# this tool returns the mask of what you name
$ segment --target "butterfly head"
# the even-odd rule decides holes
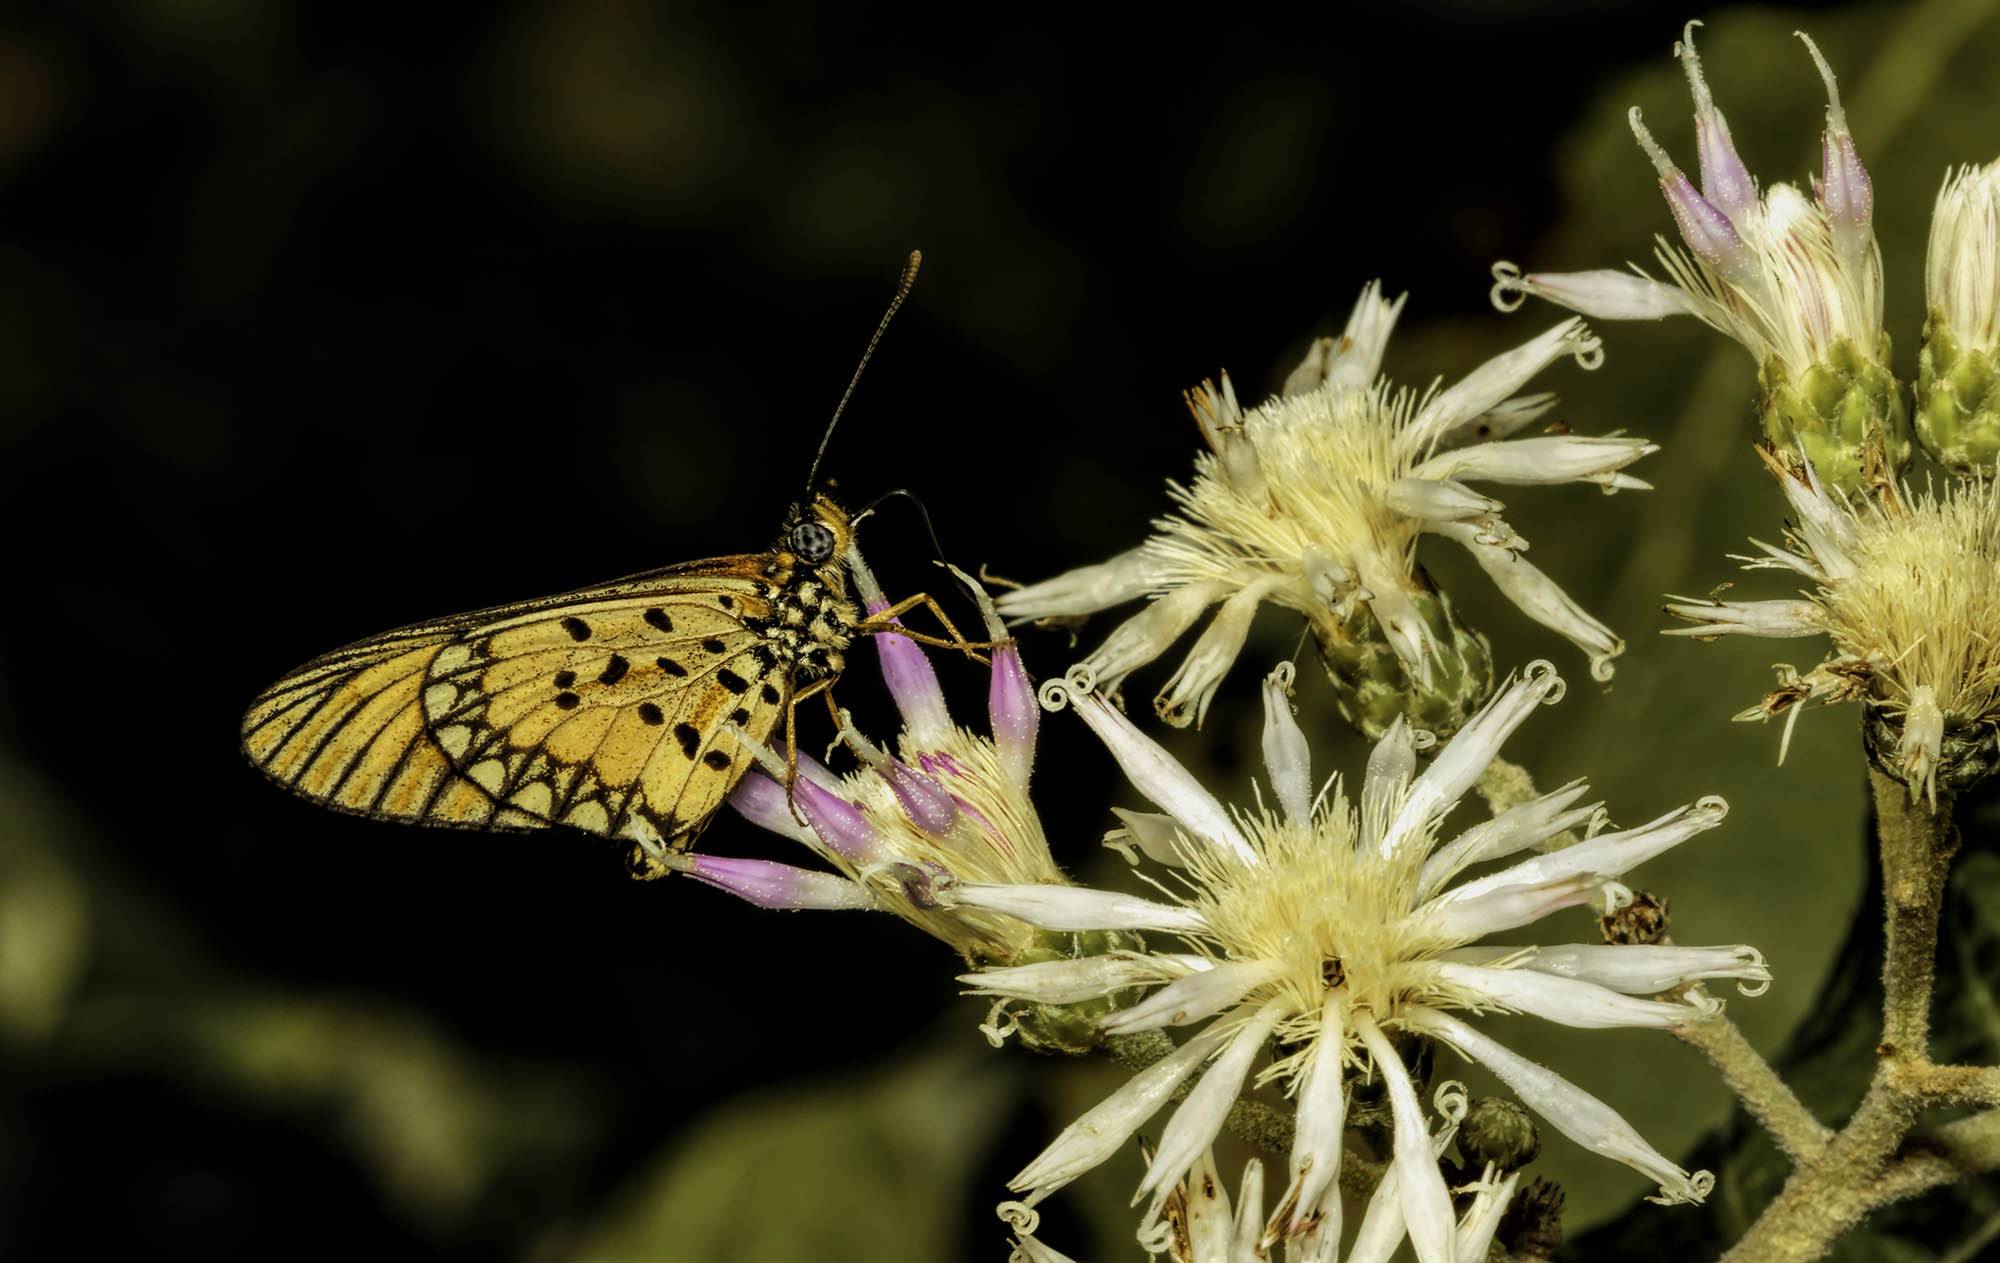
[[[803,564],[819,566],[845,554],[852,539],[852,528],[847,513],[825,495],[816,495],[810,505],[796,510],[786,533],[786,546]]]

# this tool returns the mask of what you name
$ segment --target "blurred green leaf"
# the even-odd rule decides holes
[[[989,1241],[965,1243],[966,1207],[999,1190],[971,1189],[968,1182],[1015,1100],[1000,1060],[964,1039],[892,1064],[864,1081],[833,1081],[731,1102],[691,1128],[647,1169],[614,1194],[604,1215],[548,1254],[577,1263],[869,1263],[887,1257],[930,1259],[974,1257],[1003,1238],[996,1220]]]

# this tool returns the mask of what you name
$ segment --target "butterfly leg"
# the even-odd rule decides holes
[[[810,823],[797,806],[794,795],[798,772],[796,709],[799,703],[816,694],[823,694],[832,708],[831,686],[837,677],[829,676],[816,681],[800,692],[792,693],[792,680],[788,678],[787,692],[791,694],[785,708],[785,785],[787,804],[795,820],[802,825],[810,827]],[[834,708],[835,722],[839,723],[839,712]]]
[[[986,661],[975,651],[998,648],[1006,642],[994,641],[968,641],[933,597],[926,593],[919,593],[902,600],[869,617],[861,626],[866,634],[893,634],[903,636],[917,643],[954,649],[978,661]],[[920,607],[927,609],[946,630],[949,638],[941,638],[914,631],[891,620]]]

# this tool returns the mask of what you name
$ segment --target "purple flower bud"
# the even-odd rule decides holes
[[[1852,136],[1846,132],[1829,130],[1823,134],[1823,168],[1819,190],[1821,205],[1826,212],[1842,254],[1849,254],[1869,235],[1872,215],[1872,181],[1859,158]]]
[[[1756,204],[1756,184],[1735,150],[1726,121],[1713,102],[1694,46],[1692,32],[1701,22],[1688,22],[1676,52],[1683,62],[1694,102],[1699,164],[1703,196],[1732,220]]]
[[[864,888],[840,876],[762,860],[694,855],[684,871],[699,881],[732,894],[762,908],[791,910],[867,908],[872,904]]]
[[[952,797],[933,779],[894,759],[885,759],[878,769],[889,783],[907,817],[920,829],[934,837],[940,837],[950,832],[957,820],[958,810]]]
[[[1025,790],[1029,782],[1038,730],[1040,709],[1016,645],[1011,640],[992,652],[992,673],[989,694],[989,713],[995,747],[1003,772],[1016,789]]]
[[[1727,215],[1700,194],[1684,174],[1675,171],[1671,178],[1662,178],[1662,188],[1682,238],[1695,254],[1727,275],[1740,270],[1749,262],[1742,240]]]
[[[1807,48],[1823,80],[1828,98],[1827,123],[1822,139],[1822,170],[1816,192],[1833,230],[1835,242],[1844,259],[1857,264],[1870,237],[1872,212],[1872,182],[1859,158],[1846,118],[1833,72],[1814,42],[1802,32],[1795,32]]]
[[[1706,199],[1646,130],[1637,106],[1629,112],[1629,122],[1637,140],[1657,169],[1663,193],[1683,239],[1695,254],[1733,280],[1755,267],[1729,217]]]
[[[1697,145],[1703,195],[1731,220],[1755,206],[1757,197],[1755,181],[1736,152],[1726,123],[1719,112],[1697,116]]]
[[[866,863],[878,848],[879,840],[873,827],[856,805],[800,776],[794,783],[793,798],[818,837],[827,847],[852,863]]]
[[[743,777],[728,799],[729,804],[748,821],[763,829],[811,846],[818,844],[817,836],[794,816],[782,784],[772,777],[753,771]],[[801,781],[805,772],[801,768]]]
[[[881,633],[874,636],[884,680],[901,713],[907,734],[919,743],[936,744],[948,734],[951,722],[937,676],[922,648],[909,638],[893,633]],[[869,614],[877,615],[885,606],[870,601]]]

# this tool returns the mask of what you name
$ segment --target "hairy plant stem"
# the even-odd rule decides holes
[[[1710,1019],[1673,1028],[1674,1035],[1703,1054],[1718,1071],[1752,1117],[1769,1132],[1796,1165],[1819,1152],[1834,1133],[1819,1121],[1730,1019],[1720,1014]]]
[[[1868,1090],[1845,1127],[1815,1151],[1794,1157],[1799,1162],[1785,1187],[1724,1259],[1724,1263],[1804,1263],[1824,1256],[1836,1240],[1875,1208],[1973,1173],[2000,1167],[2000,1112],[1991,1111],[1910,1137],[1921,1109],[1954,1102],[1983,1101],[1995,1088],[1993,1071],[1975,1067],[1937,1067],[1929,1062],[1929,1022],[1939,918],[1945,883],[1959,840],[1948,799],[1932,809],[1913,801],[1905,785],[1871,768],[1885,903],[1884,1005],[1877,1068]]]

